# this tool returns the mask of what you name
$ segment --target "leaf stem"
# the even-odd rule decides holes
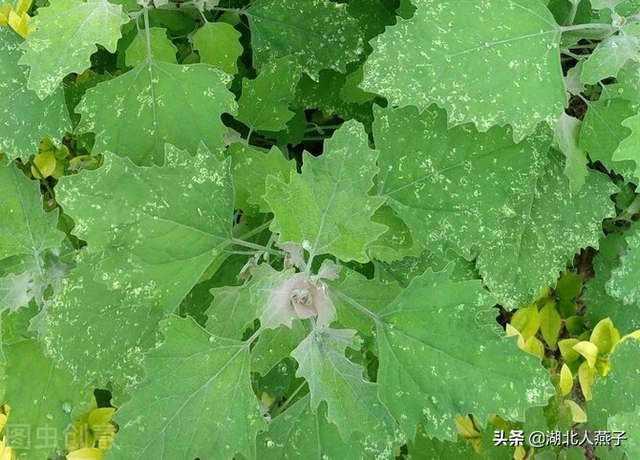
[[[273,249],[257,244],[235,238],[231,238],[230,241],[231,244],[242,246],[262,252],[265,252],[279,257],[283,257],[284,255],[283,251]]]
[[[603,30],[612,31],[615,29],[612,25],[604,23],[586,23],[582,24],[562,26],[561,29],[563,33],[568,32],[580,30]]]
[[[269,219],[268,221],[255,228],[244,234],[236,238],[243,240],[244,240],[254,235],[259,233],[268,228],[273,220],[274,219]]]
[[[249,347],[259,336],[264,330],[261,326],[244,342],[244,346]]]
[[[283,412],[285,408],[289,405],[291,401],[293,401],[295,397],[303,388],[306,384],[306,380],[302,382],[284,402],[284,403],[275,409],[272,415],[274,418],[278,415]]]
[[[353,306],[361,312],[370,317],[374,322],[383,323],[380,317],[350,297],[335,289],[331,291],[344,299]]]

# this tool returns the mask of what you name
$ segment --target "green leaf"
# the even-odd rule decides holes
[[[56,140],[62,138],[67,131],[71,129],[71,122],[64,101],[62,90],[57,90],[46,101],[42,101],[32,92],[26,89],[28,70],[19,66],[18,61],[22,54],[19,49],[21,38],[7,28],[0,28],[0,98],[3,102],[0,111],[0,152],[6,153],[9,159],[22,158],[25,162],[31,154],[36,153],[40,140],[47,137]]]
[[[232,459],[237,452],[255,459],[255,439],[257,432],[267,427],[260,412],[257,400],[252,390],[249,369],[249,348],[247,344],[210,335],[191,319],[173,317],[161,323],[165,340],[158,348],[151,351],[145,358],[146,378],[131,390],[131,400],[120,408],[114,418],[121,428],[104,460],[181,459],[193,458]]]
[[[234,113],[235,109],[234,97],[226,88],[228,76],[217,69],[204,64],[197,64],[186,66],[153,61],[139,65],[130,71],[111,80],[101,83],[89,90],[75,110],[83,116],[76,130],[81,133],[94,132],[96,137],[93,153],[113,152],[120,156],[127,157],[136,165],[162,165],[164,161],[165,142],[194,154],[201,140],[211,151],[221,147],[226,129],[219,117],[222,112]],[[177,112],[175,101],[179,101],[181,109]]]
[[[162,167],[138,168],[127,159],[108,155],[102,168],[62,179],[57,188],[59,201],[75,222],[74,234],[88,242],[88,251],[99,256],[94,271],[96,280],[105,284],[110,289],[127,289],[135,295],[150,291],[155,293],[155,299],[167,309],[175,308],[196,283],[204,271],[231,239],[231,221],[233,214],[233,190],[228,159],[222,164],[204,148],[194,157],[169,145],[166,150],[166,164]]]
[[[287,179],[296,168],[295,162],[286,160],[281,151],[275,146],[268,152],[262,152],[243,144],[236,143],[229,146],[228,153],[232,160],[232,171],[234,184],[236,191],[236,209],[242,209],[246,214],[267,213],[272,211],[265,199],[267,176],[273,176],[283,181]]]
[[[377,313],[382,310],[394,300],[402,290],[400,284],[391,282],[384,283],[376,279],[370,280],[361,274],[357,272],[343,268],[340,281],[332,283],[332,292],[336,300],[336,308],[340,323],[347,328],[353,328],[368,334],[372,334],[375,326],[373,319],[366,311]]]
[[[515,145],[508,129],[496,127],[485,133],[478,133],[471,125],[448,129],[445,111],[432,108],[419,115],[415,106],[401,109],[377,110],[373,130],[376,146],[380,150],[378,192],[405,222],[417,241],[433,252],[441,254],[448,247],[452,247],[470,260],[473,252],[494,240],[496,232],[500,230],[500,219],[506,215],[505,203],[510,195],[523,191],[545,161],[544,155],[551,140],[546,130]]]
[[[369,246],[369,254],[372,259],[385,262],[391,262],[399,260],[409,256],[418,256],[422,252],[423,248],[416,240],[411,231],[404,222],[389,205],[384,205],[378,208],[372,218],[372,221],[385,225],[390,229],[381,235],[378,239]]]
[[[307,332],[301,321],[293,321],[291,328],[282,325],[275,329],[265,329],[261,334],[256,344],[251,351],[251,370],[265,376],[272,370],[274,366],[289,356],[292,351],[297,347],[307,334]]]
[[[129,21],[129,17],[122,12],[122,7],[102,0],[56,0],[47,7],[38,9],[38,14],[34,19],[34,24],[37,28],[28,38],[21,47],[25,52],[19,63],[30,67],[28,88],[34,90],[41,100],[54,93],[66,75],[73,72],[80,74],[91,66],[90,56],[98,50],[98,43],[113,54],[116,50],[117,41],[121,36],[120,28]]]
[[[283,244],[288,242],[302,244],[313,256],[329,253],[343,260],[368,261],[364,248],[387,230],[384,225],[374,223],[369,219],[384,200],[367,196],[373,184],[373,178],[379,169],[376,165],[377,152],[369,149],[366,135],[358,123],[350,121],[344,124],[325,145],[325,153],[317,159],[307,154],[301,174],[291,173],[290,184],[286,183],[272,176],[268,177],[265,198],[275,216],[270,230],[280,234],[278,241]]]
[[[622,175],[628,180],[638,181],[634,172],[636,165],[630,161],[618,162],[613,156],[621,142],[631,134],[630,130],[624,126],[623,122],[637,114],[633,105],[627,100],[620,98],[609,100],[601,100],[593,102],[588,102],[588,110],[583,121],[580,136],[580,147],[587,151],[592,161],[599,161],[610,171],[614,171]]]
[[[291,55],[295,57],[303,70],[316,80],[321,69],[331,69],[344,74],[347,64],[358,60],[363,52],[364,38],[357,21],[348,14],[346,5],[332,2],[328,0],[302,0],[295,2],[287,2],[268,0],[257,0],[250,5],[246,11],[251,29],[254,64],[259,69],[270,59]]]
[[[193,47],[199,53],[202,63],[210,64],[219,68],[227,73],[232,75],[238,72],[237,61],[243,52],[243,48],[240,42],[241,33],[229,24],[221,22],[207,23],[197,30],[193,38]]]
[[[240,286],[222,286],[211,289],[214,299],[206,313],[208,317],[206,329],[214,335],[232,339],[241,339],[247,327],[251,325],[258,315],[258,305],[251,291],[262,279],[271,277],[274,271],[268,264],[262,264],[250,270],[251,278]]]
[[[628,246],[628,252],[622,256],[620,266],[612,270],[610,279],[606,286],[608,294],[620,300],[626,304],[640,304],[640,285],[638,282],[638,273],[640,273],[640,233],[636,232],[625,239]]]
[[[579,137],[582,121],[570,116],[563,112],[556,127],[555,136],[555,141],[558,148],[565,156],[565,174],[569,180],[570,191],[574,194],[578,193],[584,185],[588,172],[587,165],[588,159],[583,150],[579,145]]]
[[[620,331],[624,335],[640,329],[640,304],[635,307],[626,305],[620,300],[609,295],[605,287],[611,276],[612,271],[620,265],[620,254],[628,250],[626,237],[635,233],[634,229],[624,234],[612,233],[600,239],[599,246],[599,252],[593,259],[593,265],[595,276],[586,284],[585,291],[582,297],[588,307],[585,314],[591,324],[596,324],[601,320],[609,317]]]
[[[454,418],[457,413],[473,414],[483,425],[492,413],[510,420],[523,420],[525,410],[532,406],[546,405],[548,398],[555,393],[546,371],[535,357],[516,352],[514,341],[506,339],[501,328],[490,328],[478,324],[478,316],[486,313],[495,302],[478,281],[455,282],[450,280],[448,271],[436,273],[428,271],[415,279],[386,309],[379,313],[376,327],[379,346],[379,372],[380,396],[410,439],[414,439],[418,425],[424,424],[427,434],[442,439],[454,440],[457,436]]]
[[[57,230],[58,216],[58,211],[46,213],[43,208],[42,198],[38,181],[29,180],[22,171],[12,164],[8,165],[0,164],[0,182],[2,189],[2,199],[0,205],[0,260],[16,255],[26,255],[32,257],[37,266],[42,268],[41,255],[47,249],[60,246],[65,234]]]
[[[393,449],[385,446],[371,435],[366,436],[356,432],[348,442],[343,441],[335,425],[326,420],[326,405],[322,404],[314,414],[309,405],[309,396],[307,395],[294,403],[283,413],[274,419],[269,427],[269,431],[258,436],[257,458],[265,459],[270,458],[290,459],[307,458],[315,458],[327,460],[340,460],[345,459],[356,460],[385,459],[390,460],[394,458]]]
[[[636,406],[635,410],[620,413],[610,417],[607,426],[608,430],[611,432],[617,431],[622,433],[621,449],[627,454],[628,459],[640,457],[640,424],[638,421],[640,418],[640,406]]]
[[[327,117],[335,115],[344,120],[356,119],[366,126],[370,125],[373,120],[371,102],[362,104],[354,102],[349,102],[349,98],[343,98],[343,90],[348,91],[349,77],[332,70],[322,70],[319,74],[318,81],[315,81],[304,73],[297,87],[296,98],[293,104],[296,108],[303,110],[312,109],[319,109]],[[360,90],[360,94],[356,93],[356,97],[368,94],[372,94]]]
[[[140,362],[144,352],[155,345],[157,324],[168,310],[157,300],[155,291],[149,287],[129,289],[118,281],[108,286],[93,279],[96,268],[100,262],[99,258],[84,254],[80,259],[77,268],[62,282],[62,287],[47,310],[46,322],[47,326],[45,340],[47,351],[62,366],[69,370],[76,379],[101,388],[110,380],[121,388],[141,378]]]
[[[611,365],[611,370],[605,378],[596,379],[593,388],[593,399],[587,407],[588,421],[587,428],[599,430],[607,426],[611,416],[626,412],[631,408],[640,406],[640,388],[637,384],[638,361],[640,363],[640,341],[633,339],[627,339],[618,343],[614,352],[610,355]]]
[[[267,62],[262,67],[258,76],[253,80],[247,80],[243,82],[242,94],[238,102],[238,112],[237,119],[253,130],[279,131],[287,128],[287,122],[292,119],[295,114],[287,108],[294,98],[295,88],[301,76],[295,58],[289,56]]]
[[[342,439],[346,443],[354,432],[372,436],[390,446],[395,445],[394,422],[387,409],[378,399],[378,391],[382,391],[379,385],[364,379],[365,369],[349,360],[345,355],[346,347],[357,348],[354,342],[355,330],[322,328],[314,330],[291,354],[299,364],[296,376],[305,378],[309,384],[311,409],[316,413],[322,400],[328,405],[327,420],[336,425]]]
[[[178,49],[166,35],[167,32],[165,28],[151,27],[149,30],[149,36],[151,55],[152,61],[160,61],[175,64],[177,64],[176,55]],[[144,63],[149,59],[148,54],[148,45],[145,29],[140,29],[133,41],[125,51],[125,62],[128,67],[132,67]]]
[[[511,308],[528,305],[538,297],[542,288],[554,284],[567,262],[583,248],[590,246],[596,248],[602,232],[602,220],[615,215],[615,208],[609,196],[615,192],[615,188],[604,174],[591,170],[581,191],[574,196],[566,192],[569,188],[568,180],[564,174],[562,162],[557,154],[551,156],[551,161],[543,175],[531,182],[529,191],[512,199],[507,205],[510,215],[502,219],[503,228],[496,233],[495,243],[482,249],[477,260],[477,265],[485,283],[498,298],[501,304]]]
[[[631,23],[620,28],[619,33],[606,38],[601,42],[598,45],[584,62],[581,75],[581,81],[586,84],[597,84],[600,80],[616,76],[618,72],[625,64],[629,60],[640,60],[637,53],[640,53],[640,24],[635,23]]]
[[[638,146],[640,142],[640,114],[638,115],[632,116],[622,121],[621,125],[631,130],[631,134],[623,140],[621,141],[613,155],[613,160],[618,161],[632,160],[636,164],[634,173],[634,177],[640,177],[640,150]]]
[[[25,340],[3,348],[8,362],[5,377],[6,389],[2,402],[11,406],[11,412],[7,430],[14,429],[13,434],[17,435],[14,442],[11,441],[11,431],[7,431],[9,445],[14,448],[20,459],[39,460],[47,458],[57,450],[65,448],[65,436],[70,425],[84,410],[92,389],[76,382],[68,372],[57,368],[51,358],[45,356],[39,343],[34,340]],[[19,432],[30,432],[30,439],[19,438]]]
[[[372,41],[374,50],[364,65],[363,88],[388,98],[390,106],[417,106],[421,113],[434,102],[447,111],[450,124],[457,125],[473,122],[480,131],[487,131],[492,125],[512,125],[514,140],[519,141],[531,133],[541,121],[554,127],[566,103],[566,97],[558,48],[561,32],[551,13],[540,1],[512,0],[506,5],[502,0],[487,0],[470,6],[457,0],[418,0],[413,3],[418,7],[414,17],[409,20],[399,20],[398,24]]]

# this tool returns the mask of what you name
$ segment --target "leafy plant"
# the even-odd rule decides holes
[[[348,459],[637,459],[640,404],[637,381],[640,363],[640,197],[636,192],[640,170],[640,3],[636,0],[301,0],[297,2],[265,0],[24,0],[0,7],[0,366],[1,371],[0,459]],[[584,441],[534,443],[529,433],[572,433]],[[605,432],[626,433],[626,441],[607,444]]]

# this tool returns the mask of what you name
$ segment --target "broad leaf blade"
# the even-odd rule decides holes
[[[255,438],[258,431],[267,428],[259,409],[258,402],[252,391],[249,369],[249,347],[241,342],[211,336],[192,320],[173,317],[161,323],[165,341],[145,357],[146,379],[131,390],[131,400],[121,407],[114,418],[121,428],[114,443],[104,460],[130,460],[203,458],[232,459],[237,452],[255,459]]]
[[[109,151],[130,159],[136,165],[163,165],[165,142],[194,154],[202,140],[212,151],[221,147],[226,129],[220,119],[221,112],[235,112],[233,96],[226,88],[228,76],[216,68],[203,64],[197,64],[186,66],[157,61],[140,64],[130,71],[111,80],[101,83],[88,91],[75,110],[82,115],[77,131],[81,133],[95,132],[96,136],[94,153]],[[176,111],[175,101],[180,101],[181,110]]]
[[[28,70],[19,66],[18,61],[22,55],[19,49],[21,39],[7,28],[0,28],[0,98],[3,102],[0,111],[0,152],[6,153],[9,159],[21,158],[26,161],[31,154],[37,152],[38,142],[46,137],[56,140],[62,138],[67,130],[71,130],[71,123],[65,104],[62,90],[55,91],[47,100],[42,101],[31,91],[26,88]]]
[[[296,375],[305,378],[309,384],[311,408],[315,413],[322,400],[328,405],[327,419],[336,425],[343,441],[347,442],[353,433],[357,432],[367,435],[374,435],[374,439],[384,440],[388,445],[394,445],[394,422],[387,409],[379,400],[377,396],[380,386],[364,379],[365,369],[349,360],[345,355],[346,347],[354,348],[354,330],[316,329],[306,338],[301,343],[291,354],[300,364]]]
[[[537,175],[551,141],[549,133],[541,131],[518,144],[514,143],[508,129],[496,127],[483,134],[468,125],[447,130],[446,114],[441,110],[432,108],[419,114],[415,107],[377,110],[373,130],[376,146],[380,151],[379,166],[381,171],[378,178],[378,194],[386,197],[388,203],[404,221],[418,241],[433,252],[442,254],[447,247],[452,247],[461,254],[470,259],[474,251],[491,242],[500,227],[499,221],[505,214],[504,204],[511,195],[524,190],[529,181]]]
[[[384,225],[374,223],[369,219],[384,200],[367,196],[373,184],[373,178],[379,169],[376,165],[377,152],[369,149],[366,134],[356,122],[351,121],[342,126],[326,144],[325,153],[317,158],[306,156],[301,175],[292,172],[289,185],[272,176],[268,178],[265,199],[275,215],[271,230],[280,234],[279,242],[302,244],[314,255],[330,253],[343,260],[368,261],[364,248],[387,229]]]
[[[266,0],[257,0],[251,4],[246,13],[251,27],[252,43],[256,68],[261,68],[269,59],[291,55],[295,57],[304,71],[317,80],[320,69],[331,69],[344,73],[347,64],[358,60],[363,52],[364,38],[357,21],[347,13],[347,6],[326,0],[301,0],[293,2]]]
[[[245,124],[252,130],[279,131],[287,128],[287,123],[296,114],[288,109],[289,105],[294,97],[296,86],[300,78],[300,72],[295,59],[289,56],[270,61],[263,66],[257,78],[243,81],[242,94],[238,102],[238,112],[237,119]]]
[[[112,53],[116,51],[116,43],[121,36],[120,27],[130,21],[129,17],[122,12],[122,7],[102,0],[56,0],[47,7],[38,9],[38,14],[34,20],[37,30],[31,33],[22,47],[25,53],[20,63],[31,67],[28,88],[36,91],[37,96],[42,99],[54,93],[66,75],[74,72],[80,74],[91,66],[90,56],[98,50],[97,43]]]
[[[614,269],[611,274],[611,277],[606,286],[608,294],[622,301],[626,304],[640,304],[640,285],[638,282],[638,275],[640,272],[640,233],[636,233],[629,236],[626,240],[629,250],[621,259],[620,266]]]
[[[566,97],[558,48],[561,32],[549,10],[540,1],[520,0],[488,0],[471,4],[457,0],[418,0],[413,2],[418,9],[411,20],[400,20],[398,24],[372,41],[374,51],[365,63],[363,88],[380,94],[388,99],[391,106],[417,106],[421,112],[434,102],[447,110],[449,121],[453,126],[473,122],[481,132],[495,125],[512,125],[514,139],[518,141],[530,134],[541,121],[554,127],[566,103]]]
[[[615,188],[605,175],[591,170],[581,191],[575,195],[569,194],[569,182],[564,174],[562,161],[557,153],[552,155],[544,174],[532,183],[529,192],[514,197],[507,205],[512,215],[502,220],[503,228],[496,232],[494,243],[481,249],[477,263],[480,272],[489,289],[496,295],[502,304],[511,308],[527,305],[537,298],[542,288],[553,285],[569,260],[583,248],[590,246],[596,248],[602,232],[602,220],[615,215],[615,208],[609,196],[615,192]]]
[[[7,361],[7,366],[5,379],[6,391],[2,400],[11,406],[11,416],[6,432],[8,444],[15,449],[20,459],[37,460],[48,458],[57,450],[65,447],[65,436],[73,420],[83,412],[84,401],[88,401],[91,389],[75,381],[67,371],[58,369],[52,359],[44,355],[41,345],[36,340],[25,340],[4,348]],[[30,435],[27,440],[23,437],[26,430]],[[12,442],[12,434],[17,436]]]
[[[59,246],[65,235],[57,229],[58,215],[57,210],[47,214],[43,208],[39,182],[29,180],[24,173],[12,164],[7,166],[0,163],[0,186],[2,190],[2,198],[0,202],[0,260],[15,255],[27,255],[32,257],[37,265],[41,265],[40,256],[44,250]]]
[[[382,440],[374,439],[371,433],[367,436],[357,433],[347,442],[342,439],[335,425],[326,419],[326,404],[321,404],[317,411],[311,411],[309,397],[308,395],[299,400],[270,423],[269,431],[260,435],[258,439],[258,459],[277,458],[283,459],[316,458],[326,460],[369,460],[374,458],[378,460],[390,460],[395,458],[393,446],[384,446]]]
[[[155,345],[157,324],[166,314],[153,289],[129,289],[116,283],[108,286],[93,279],[93,273],[100,259],[84,254],[73,272],[63,281],[61,290],[54,298],[52,304],[47,310],[45,343],[49,354],[62,366],[69,370],[76,379],[102,388],[109,380],[120,389],[140,379],[142,373],[140,365],[144,353]]]
[[[497,414],[509,420],[523,420],[525,411],[528,407],[545,404],[554,391],[547,372],[535,357],[516,352],[515,344],[489,327],[478,325],[478,315],[484,315],[495,302],[478,281],[456,282],[449,280],[449,272],[428,272],[418,277],[381,313],[377,325],[380,359],[378,378],[381,399],[385,403],[410,439],[414,439],[418,425],[424,424],[427,434],[442,439],[454,440],[456,436],[454,417],[457,413],[473,414],[483,425],[491,414]]]
[[[108,155],[102,168],[63,179],[57,187],[59,200],[76,223],[74,234],[88,242],[88,250],[98,255],[99,261],[95,269],[96,279],[111,289],[123,288],[139,293],[150,290],[166,309],[175,308],[196,283],[204,271],[231,239],[231,221],[233,214],[233,191],[228,160],[222,163],[204,149],[195,157],[168,145],[164,167],[138,168],[127,159]]]

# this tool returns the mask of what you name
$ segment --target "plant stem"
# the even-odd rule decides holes
[[[579,30],[604,30],[613,31],[614,29],[612,25],[603,23],[587,23],[585,24],[580,24],[574,25],[562,26],[561,29],[563,33],[568,32]]]
[[[242,246],[262,252],[265,252],[282,258],[285,254],[281,251],[265,247],[261,245],[242,240],[235,238],[231,238],[230,243],[236,245]]]
[[[576,1],[571,1],[571,9],[565,21],[565,26],[568,26],[573,25],[579,5],[581,0],[574,0]]]
[[[254,235],[259,233],[268,228],[273,220],[274,219],[269,219],[268,221],[255,228],[248,232],[238,237],[238,239],[244,240]]]
[[[274,417],[284,411],[284,410],[300,391],[305,386],[307,382],[303,381],[294,391],[284,402],[284,403],[275,409],[273,415],[272,413],[272,417]]]

